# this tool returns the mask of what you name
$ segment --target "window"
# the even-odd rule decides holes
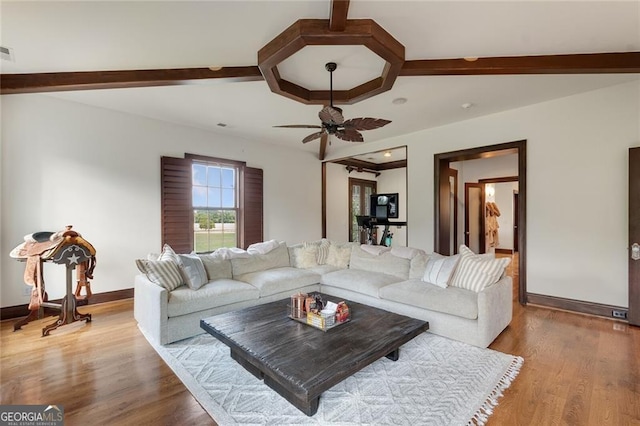
[[[247,248],[250,244],[263,241],[263,169],[247,167],[244,162],[190,154],[185,154],[185,158],[161,157],[161,232],[162,244],[168,244],[178,253],[202,252],[211,251],[222,246]]]
[[[238,178],[238,170],[237,166],[214,162],[204,162],[194,161],[192,165],[192,202],[194,222],[193,228],[194,236],[194,251],[199,252],[209,252],[221,247],[234,247],[238,246],[236,227],[239,209]]]

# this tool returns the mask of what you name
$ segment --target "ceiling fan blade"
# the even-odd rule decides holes
[[[238,67],[224,67],[214,70],[207,68],[159,69],[69,72],[21,74],[2,74],[0,81],[0,94],[12,94],[84,90],[124,88],[181,85],[212,81],[258,81],[264,79],[257,66],[242,66]]]
[[[324,160],[327,146],[328,139],[329,135],[326,133],[324,133],[321,138],[319,152],[319,159],[320,161]]]
[[[322,128],[322,126],[318,125],[297,125],[293,124],[295,125],[284,125],[272,126],[275,128]]]
[[[302,140],[302,144],[307,143],[316,139],[320,138],[324,135],[326,135],[326,133],[323,129],[323,131],[317,132],[309,135]]]
[[[640,52],[620,52],[618,53],[601,53],[525,56],[495,57],[464,59],[453,59],[415,60],[405,61],[400,72],[399,76],[454,75],[489,75],[512,74],[579,74],[602,73],[640,73]]]
[[[342,114],[342,109],[329,106],[325,106],[319,113],[319,117],[322,122],[327,123],[340,125],[344,122],[344,118]]]
[[[392,122],[389,120],[383,119],[379,119],[367,117],[361,118],[356,118],[348,120],[343,123],[344,127],[348,129],[359,130],[370,130],[380,128]]]
[[[338,130],[334,133],[337,138],[350,142],[365,142],[362,134],[356,130],[351,128],[347,128]]]

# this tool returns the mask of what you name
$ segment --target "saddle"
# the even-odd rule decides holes
[[[20,260],[25,260],[26,264],[24,276],[24,283],[33,287],[29,305],[29,310],[37,310],[43,302],[43,283],[42,262],[52,258],[64,247],[70,244],[78,244],[87,249],[91,255],[89,259],[80,263],[77,271],[79,286],[81,282],[87,287],[87,297],[91,296],[87,278],[92,279],[95,266],[95,250],[92,245],[82,238],[80,234],[72,230],[72,226],[67,226],[65,230],[56,232],[42,231],[26,235],[23,242],[10,252],[10,257]]]

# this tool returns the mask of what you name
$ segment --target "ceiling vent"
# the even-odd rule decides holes
[[[0,47],[0,57],[4,60],[14,62],[14,56],[13,49],[7,47],[1,46]]]

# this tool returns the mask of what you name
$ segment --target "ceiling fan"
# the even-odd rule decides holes
[[[371,130],[385,126],[391,122],[390,120],[366,117],[350,119],[345,121],[341,108],[334,107],[333,102],[333,73],[337,68],[336,62],[330,62],[325,65],[325,69],[330,73],[330,105],[323,108],[318,114],[321,121],[321,125],[282,125],[273,127],[286,128],[310,128],[321,129],[320,131],[310,134],[302,140],[302,143],[307,143],[316,139],[321,138],[321,144],[326,145],[326,140],[329,135],[334,135],[338,138],[350,142],[364,142],[364,138],[360,131]]]

